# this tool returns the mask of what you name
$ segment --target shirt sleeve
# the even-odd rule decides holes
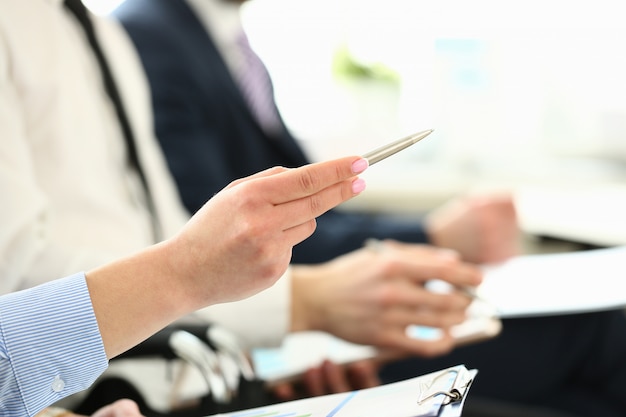
[[[42,409],[69,395],[88,388],[107,367],[108,363],[83,272],[29,289],[0,296],[0,415],[34,415]]]

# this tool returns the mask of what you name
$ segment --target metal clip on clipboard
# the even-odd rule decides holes
[[[435,375],[427,382],[420,384],[417,403],[421,410],[429,409],[431,413],[426,413],[423,415],[438,415],[440,407],[450,404],[460,402],[463,400],[466,393],[473,380],[473,374],[469,371],[462,364],[442,371]]]

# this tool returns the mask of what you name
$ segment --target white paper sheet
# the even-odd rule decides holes
[[[573,184],[569,187],[559,186],[529,186],[518,189],[515,194],[516,207],[522,229],[529,234],[549,236],[577,242],[587,243],[603,246],[617,246],[626,244],[626,222],[624,218],[626,211],[626,184]]]
[[[484,267],[485,279],[478,290],[478,294],[495,306],[498,316],[502,318],[584,312],[626,307],[626,245],[612,248],[552,254],[526,255],[517,257],[499,265]]]

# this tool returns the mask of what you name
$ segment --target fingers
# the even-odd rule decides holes
[[[361,361],[353,364],[343,365],[337,364],[326,359],[319,367],[309,369],[305,374],[303,381],[308,395],[323,395],[331,393],[338,393],[375,386],[380,384],[377,374],[377,368],[373,361]]]
[[[344,158],[307,165],[296,169],[273,168],[231,183],[227,188],[237,188],[241,201],[248,201],[252,205],[257,205],[261,202],[271,206],[271,217],[276,221],[276,225],[286,232],[286,237],[291,244],[296,244],[309,236],[315,229],[314,219],[329,210],[357,195],[365,189],[365,181],[355,176],[367,168],[367,161],[359,157],[346,157]],[[261,214],[256,210],[256,216]]]
[[[304,197],[315,193],[327,186],[355,176],[368,168],[367,160],[357,157],[347,157],[341,159],[311,164],[296,169],[277,166],[231,182],[226,188],[231,188],[239,184],[252,180],[269,177],[277,174],[295,171],[289,175],[282,178],[280,184],[274,183],[274,187],[265,190],[271,192],[277,188],[282,191],[289,190],[294,177],[299,179],[298,181],[301,185],[300,189],[303,194],[300,197]],[[278,197],[276,204],[294,199],[299,197],[287,192]],[[331,168],[335,168],[335,172],[328,172]],[[349,162],[349,169],[346,163]]]
[[[417,356],[423,358],[431,358],[447,354],[456,347],[456,341],[447,331],[442,331],[440,339],[428,340],[412,338],[404,334],[397,334],[397,339],[393,343],[386,347],[381,347],[377,350],[377,354],[374,360],[378,365],[383,365],[390,362],[404,359],[408,357]]]
[[[315,219],[311,219],[303,223],[297,225],[286,230],[284,230],[283,234],[286,241],[290,242],[291,246],[294,246],[299,243],[311,236],[315,230],[317,224]]]
[[[359,157],[345,157],[339,159],[306,165],[302,167],[285,171],[272,175],[271,181],[264,181],[262,188],[270,197],[273,204],[282,204],[312,196],[329,187],[342,183],[349,186],[347,194],[355,195],[350,186],[352,182],[345,182],[367,169],[367,161]],[[264,178],[256,178],[261,182]]]
[[[204,291],[190,291],[201,306],[216,302],[232,301],[247,297],[271,285],[283,274],[289,263],[293,246],[310,236],[316,228],[316,217],[361,192],[364,188],[364,182],[355,176],[367,168],[367,160],[353,156],[292,169],[273,168],[232,183],[225,189],[215,195],[196,213],[182,230],[168,242],[179,253],[184,253],[183,259],[177,262],[185,267],[177,267],[178,274],[194,289],[204,289]],[[212,291],[206,291],[206,276],[216,277],[211,283]]]
[[[260,178],[266,177],[280,173],[288,170],[288,168],[280,167],[273,167],[262,171],[258,172],[252,175],[232,181],[226,188],[230,188],[247,181]]]
[[[482,272],[477,266],[462,262],[459,256],[455,251],[424,245],[407,244],[391,240],[370,242],[367,246],[372,251],[385,258],[384,260],[387,264],[385,274],[391,277],[401,276],[420,284],[430,280],[437,279],[443,280],[455,286],[477,286],[482,280]]]
[[[304,374],[302,382],[305,392],[307,396],[318,396],[323,395],[327,393],[325,388],[324,377],[323,372],[321,366],[308,369]]]
[[[302,198],[284,203],[276,206],[277,214],[280,218],[284,219],[283,227],[285,231],[292,228],[300,226],[319,216],[334,207],[348,200],[361,192],[364,188],[364,182],[359,178],[354,180],[346,180],[328,187],[312,195]]]
[[[140,412],[138,405],[133,401],[129,399],[120,399],[100,409],[93,414],[92,413],[92,417],[144,417]]]
[[[279,398],[285,400],[304,397],[325,395],[327,394],[345,392],[353,390],[367,388],[379,385],[380,381],[377,374],[378,368],[378,363],[373,360],[365,360],[346,365],[341,365],[325,359],[320,365],[308,369],[303,375],[301,380],[295,385],[292,383],[286,383],[274,387],[273,392]]]
[[[381,384],[378,374],[378,364],[373,360],[363,360],[347,365],[348,371],[348,376],[350,383],[352,389],[363,389],[377,386]]]
[[[275,397],[282,401],[287,401],[291,400],[296,399],[297,395],[296,391],[292,383],[287,382],[283,383],[277,384],[271,389]]]
[[[451,325],[463,320],[467,308],[472,303],[472,298],[464,291],[452,289],[447,293],[439,293],[399,278],[394,283],[393,287],[388,287],[386,294],[380,295],[385,298],[380,301],[380,308],[386,310],[395,323],[414,323],[418,320],[429,319],[428,325],[440,327]],[[432,317],[426,315],[430,310]]]
[[[328,393],[337,393],[350,391],[352,388],[348,380],[348,376],[346,368],[333,362],[327,360],[322,363],[322,374],[325,387]]]
[[[443,303],[440,305],[433,305],[433,303],[427,306],[425,302],[421,308],[412,310],[405,309],[399,315],[398,322],[412,324],[417,324],[430,327],[439,328],[448,328],[454,325],[462,323],[467,317],[466,311],[469,301],[467,301],[463,308],[451,308]],[[437,297],[432,298],[447,298],[441,295]]]
[[[307,369],[303,374],[299,381],[282,383],[273,387],[273,394],[278,398],[282,400],[293,400],[299,398],[323,395],[334,392],[343,392],[347,390],[348,384],[346,377],[342,375],[338,365],[328,361],[326,361],[318,366]]]

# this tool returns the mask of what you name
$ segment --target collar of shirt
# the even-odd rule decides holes
[[[239,52],[239,48],[236,42],[239,34],[243,29],[240,4],[232,1],[218,0],[186,0],[188,4],[195,13],[198,18],[215,43],[217,48],[231,70],[239,68],[239,64],[243,58]]]

